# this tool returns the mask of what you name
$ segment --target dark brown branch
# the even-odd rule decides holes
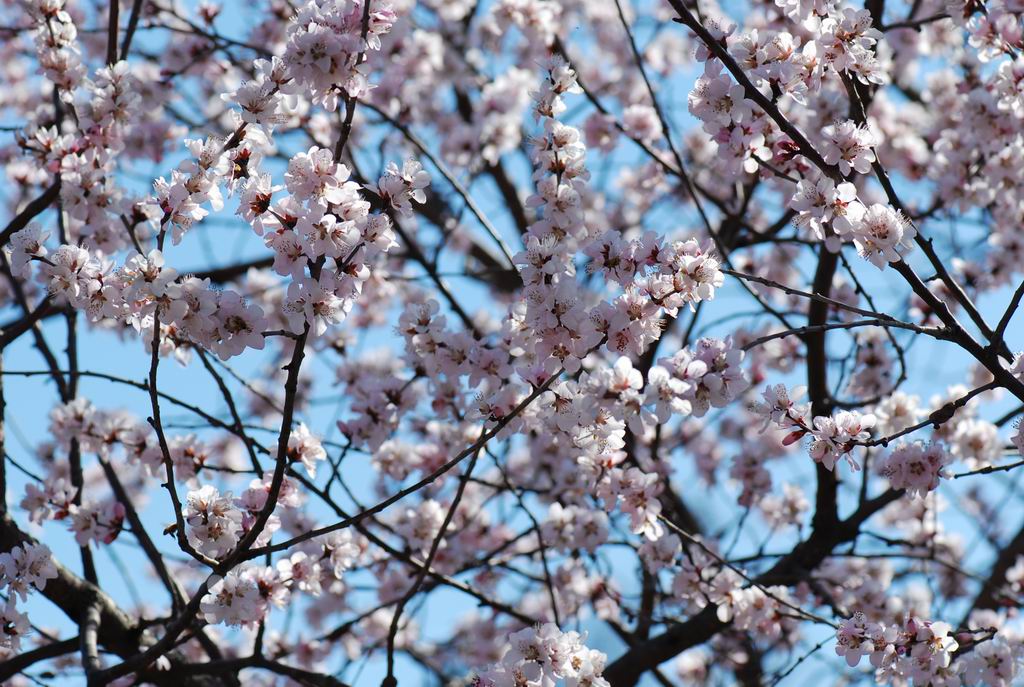
[[[126,29],[124,40],[121,50],[120,59],[123,60],[127,59],[132,41],[136,30],[143,6],[147,0],[134,0],[128,23]]]
[[[0,232],[0,247],[6,246],[13,234],[26,227],[30,221],[47,209],[47,207],[58,198],[61,186],[59,179],[51,184],[42,194],[32,201],[17,215],[10,221],[5,229]]]
[[[6,681],[21,672],[40,662],[72,653],[79,648],[80,642],[78,636],[59,641],[49,642],[32,650],[15,655],[0,664],[0,682]]]
[[[119,18],[120,0],[109,0],[108,19],[108,38],[106,52],[106,61],[108,66],[111,66],[118,61],[118,48]]]

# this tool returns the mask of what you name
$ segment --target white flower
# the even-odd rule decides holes
[[[912,247],[912,240],[916,235],[916,230],[901,213],[884,204],[872,204],[858,221],[852,222],[848,230],[860,254],[881,270],[889,262],[896,262],[902,259],[901,250],[905,252]]]
[[[8,552],[0,554],[0,587],[6,586],[11,592],[26,600],[31,587],[41,590],[45,589],[47,580],[54,579],[59,576],[49,548],[42,544],[25,543],[21,546],[16,546]]]
[[[250,569],[233,570],[215,581],[201,601],[200,610],[207,622],[213,624],[223,623],[230,626],[254,626],[265,616],[267,606],[260,594],[259,587],[252,575],[246,572]]]
[[[853,171],[863,174],[870,172],[875,156],[872,148],[877,142],[868,130],[859,126],[850,119],[825,127],[822,131],[824,138],[821,154],[827,164],[837,165],[842,175],[848,175]]]
[[[316,476],[316,463],[326,459],[326,452],[323,448],[320,439],[311,433],[305,423],[300,423],[291,432],[288,443],[288,457],[291,462],[301,461],[311,479]]]
[[[233,549],[238,542],[242,529],[242,513],[233,504],[230,493],[223,495],[212,485],[205,485],[199,489],[190,491],[186,498],[186,503],[182,511],[188,530],[189,543],[200,552],[216,559],[222,557]]]

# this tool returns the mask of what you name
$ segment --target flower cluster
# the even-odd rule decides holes
[[[717,618],[722,622],[732,622],[737,627],[765,639],[776,639],[793,628],[793,620],[790,615],[794,602],[786,588],[779,586],[765,587],[749,584],[737,570],[721,564],[721,559],[711,555],[709,551],[691,547],[683,558],[673,580],[672,590],[674,595],[699,610],[710,604],[714,604]]]
[[[287,601],[287,590],[272,568],[268,569],[252,566],[234,570],[210,584],[209,593],[201,600],[200,609],[206,622],[213,624],[223,623],[230,626],[254,626],[266,615],[271,602],[275,599],[282,605]]]
[[[563,110],[561,95],[576,92],[574,71],[558,60],[548,65],[547,77],[536,97],[535,115],[543,117],[544,135],[536,139],[532,155],[538,192],[528,203],[544,211],[524,236],[525,250],[513,256],[525,286],[525,321],[538,342],[535,354],[547,357],[550,371],[558,364],[572,374],[592,348],[605,341],[610,352],[638,355],[661,334],[659,319],[663,311],[674,316],[680,307],[712,299],[723,279],[718,262],[711,250],[694,239],[669,242],[651,231],[638,239],[624,239],[617,230],[597,232],[588,227],[582,211],[589,174],[585,166],[585,149],[578,130],[560,122],[553,115]],[[614,300],[591,306],[576,279],[575,255],[581,250],[591,261],[586,269],[620,285],[624,292]]]
[[[745,95],[743,87],[733,82],[727,74],[722,73],[721,63],[716,60],[706,62],[705,73],[697,81],[689,96],[689,111],[703,122],[703,129],[713,137],[728,164],[725,173],[733,178],[756,173],[760,162],[772,159],[773,155],[768,139],[774,132],[771,122]]]
[[[816,181],[806,178],[799,181],[795,192],[789,202],[791,208],[798,213],[796,220],[798,226],[809,228],[815,237],[823,241],[829,250],[837,253],[843,241],[852,241],[862,256],[880,269],[888,263],[899,261],[912,246],[912,241],[916,235],[916,229],[902,213],[884,204],[876,204],[866,207],[858,200],[856,187],[850,182],[837,183],[825,176],[819,176]],[[852,170],[865,173],[856,166],[867,167],[874,158],[869,148],[853,142],[859,140],[856,132],[862,130],[854,128],[847,143],[834,144],[830,150],[835,163],[852,166]]]
[[[909,250],[917,231],[905,216],[900,212],[885,204],[874,204],[866,208],[859,220],[852,224],[843,235],[850,237],[861,255],[880,269],[890,262],[899,262],[902,258],[902,254]]]
[[[898,444],[878,467],[879,472],[889,479],[890,483],[894,488],[906,490],[912,496],[924,497],[928,492],[937,489],[941,477],[950,477],[944,467],[952,461],[952,457],[939,442],[925,445],[920,442]]]
[[[635,467],[629,469],[613,468],[598,486],[598,495],[603,499],[606,509],[612,510],[617,504],[622,511],[630,516],[630,528],[634,533],[643,535],[652,540],[660,537],[663,531],[662,525],[657,521],[661,511],[661,504],[657,497],[661,493],[662,487],[658,474],[646,473]]]
[[[230,493],[222,495],[213,485],[206,485],[199,489],[188,493],[182,512],[188,531],[188,539],[196,550],[215,559],[223,557],[235,547],[241,535],[242,523],[242,514],[234,505]]]
[[[215,559],[222,559],[235,548],[239,541],[251,531],[267,503],[273,481],[273,471],[267,471],[261,476],[251,480],[248,487],[236,498],[229,492],[222,494],[215,486],[208,484],[189,491],[182,509],[182,515],[187,527],[187,539],[196,551]],[[265,545],[282,525],[280,511],[290,514],[302,503],[303,498],[292,479],[286,476],[282,480],[278,492],[275,511],[271,512],[255,540],[256,545]]]
[[[76,45],[77,29],[71,15],[66,9],[63,0],[25,0],[21,4],[29,18],[35,26],[34,35],[38,60],[41,68],[47,79],[59,89],[61,100],[70,100],[74,89],[84,77],[86,71],[81,60],[81,54]]]
[[[57,578],[58,573],[49,548],[43,544],[25,543],[0,554],[0,589],[5,589],[7,600],[0,612],[0,649],[16,652],[20,650],[21,639],[31,631],[28,616],[16,608],[17,599],[26,600],[32,588],[39,590],[45,589],[48,580]]]
[[[287,452],[287,456],[290,462],[301,462],[311,478],[316,476],[316,463],[325,460],[327,452],[323,449],[320,439],[311,433],[305,423],[299,423],[292,431],[289,437]]]
[[[870,431],[877,421],[873,414],[842,410],[831,416],[810,416],[810,407],[794,403],[783,385],[767,386],[763,394],[763,400],[755,403],[751,406],[752,411],[764,418],[764,429],[771,423],[789,432],[783,440],[785,446],[808,436],[812,437],[809,447],[810,456],[829,470],[834,470],[838,458],[844,458],[853,470],[859,470],[860,466],[852,454],[853,449],[870,438]]]
[[[211,348],[223,360],[242,353],[246,348],[262,349],[267,321],[260,306],[246,302],[236,291],[212,289],[209,281],[193,277],[179,279],[176,269],[165,267],[163,253],[155,248],[145,255],[138,253],[115,271],[109,261],[102,261],[83,248],[65,244],[40,260],[38,277],[52,297],[87,312],[91,320],[120,322],[137,330],[148,347],[154,340],[154,323],[160,321],[161,354],[195,345]]]
[[[564,507],[558,503],[553,503],[549,508],[547,520],[541,524],[541,535],[545,545],[566,552],[577,549],[593,552],[608,539],[608,517],[602,512],[579,506],[572,505]]]
[[[813,437],[809,449],[811,457],[817,462],[822,463],[828,470],[834,470],[836,461],[841,457],[845,458],[853,471],[859,470],[860,466],[850,453],[857,442],[864,442],[870,438],[870,430],[875,424],[875,416],[854,411],[840,411],[831,417],[814,417],[810,433]]]
[[[824,62],[837,72],[847,72],[865,84],[876,84],[885,83],[886,79],[875,53],[874,47],[882,35],[873,25],[871,12],[865,9],[858,9],[850,7],[836,7],[821,23],[819,44]],[[808,14],[801,18],[809,18]]]
[[[276,566],[243,565],[211,580],[207,592],[201,600],[200,612],[208,623],[232,626],[254,627],[265,618],[271,608],[285,608],[294,595],[301,594],[316,597],[344,588],[341,578],[362,556],[365,545],[346,532],[335,532],[308,542],[303,548],[278,561]]]
[[[536,685],[549,685],[564,684],[568,686],[593,687],[607,687],[608,683],[602,676],[606,658],[604,653],[585,647],[586,636],[573,631],[563,633],[555,624],[547,623],[539,626],[527,628],[509,635],[506,652],[499,662],[490,669],[477,673],[472,682],[475,687],[500,687],[507,684]]]
[[[845,120],[825,127],[822,131],[823,138],[822,155],[826,164],[835,165],[844,176],[852,173],[865,174],[871,172],[871,165],[876,159],[872,147],[877,144],[871,133],[851,120]]]
[[[795,221],[798,226],[810,228],[815,236],[834,252],[839,250],[840,244],[837,235],[842,236],[850,234],[863,217],[866,208],[857,200],[857,189],[852,183],[844,182],[837,184],[829,177],[822,175],[816,181],[806,178],[799,180],[795,193],[790,200],[790,207],[798,213]],[[831,226],[835,233],[828,232],[827,226]]]
[[[711,407],[722,408],[749,387],[749,378],[741,366],[745,352],[734,346],[731,340],[703,338],[696,342],[693,349],[684,348],[670,358],[661,358],[648,374],[647,401],[654,403],[659,420],[665,421],[669,412],[675,410],[702,418]]]
[[[960,644],[950,634],[952,628],[946,623],[920,620],[912,617],[899,626],[870,621],[860,611],[851,618],[841,622],[836,633],[836,653],[844,657],[851,667],[857,665],[866,653],[880,681],[901,680],[912,680],[914,684],[949,684],[947,678],[958,681],[959,664],[950,665]]]
[[[379,0],[355,0],[351,2],[337,2],[333,0],[318,0],[303,5],[289,26],[288,41],[283,62],[291,81],[288,87],[291,91],[308,93],[313,102],[322,105],[329,111],[336,110],[340,94],[348,98],[359,98],[365,95],[370,87],[365,74],[360,68],[364,52],[381,49],[381,37],[389,31],[397,18],[390,3]]]
[[[230,171],[230,161],[226,153],[233,139],[223,140],[212,136],[205,139],[190,139],[185,142],[191,156],[181,162],[168,179],[161,177],[154,182],[155,195],[151,201],[162,214],[160,221],[161,227],[170,226],[172,230],[172,242],[177,245],[191,228],[210,213],[202,205],[209,203],[211,210],[218,211],[223,208],[223,196],[219,185]]]

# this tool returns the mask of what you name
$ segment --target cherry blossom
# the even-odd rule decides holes
[[[916,442],[912,444],[901,444],[895,447],[879,467],[880,472],[886,476],[895,488],[906,489],[910,494],[922,496],[937,488],[941,477],[948,477],[948,472],[943,469],[953,460],[940,444],[924,446]]]
[[[861,219],[848,230],[860,254],[881,270],[888,263],[899,261],[912,246],[911,241],[917,232],[899,212],[886,205],[875,204],[867,208]]]
[[[822,153],[825,162],[837,166],[842,174],[847,175],[854,171],[860,174],[867,174],[871,168],[871,163],[875,161],[875,157],[872,147],[877,143],[869,131],[859,126],[851,120],[845,120],[826,127],[822,130],[824,139]]]
[[[202,552],[214,558],[222,557],[237,544],[241,529],[242,513],[234,507],[230,494],[221,495],[217,489],[211,485],[205,485],[200,489],[190,492],[182,514],[189,529],[189,537],[193,545]]]
[[[600,687],[609,684],[601,676],[606,660],[605,654],[587,648],[583,643],[587,637],[575,632],[562,632],[552,623],[524,629],[509,635],[506,653],[495,666],[474,676],[472,684],[487,687],[525,681],[529,684],[561,684]]]
[[[578,0],[321,0],[168,4],[22,0],[0,9],[0,160],[5,178],[0,225],[0,593],[0,680],[43,679],[117,685],[144,682],[295,684],[432,681],[501,686],[629,687],[655,680],[692,684],[1013,685],[1023,676],[1024,536],[1013,516],[1023,447],[1024,359],[1020,345],[1024,263],[1024,9],[1018,2],[787,0],[748,5]]]
[[[0,586],[6,587],[12,595],[18,595],[22,600],[26,599],[31,588],[44,590],[47,580],[57,578],[57,572],[50,550],[44,544],[28,544],[15,547],[8,552],[0,554]]]

